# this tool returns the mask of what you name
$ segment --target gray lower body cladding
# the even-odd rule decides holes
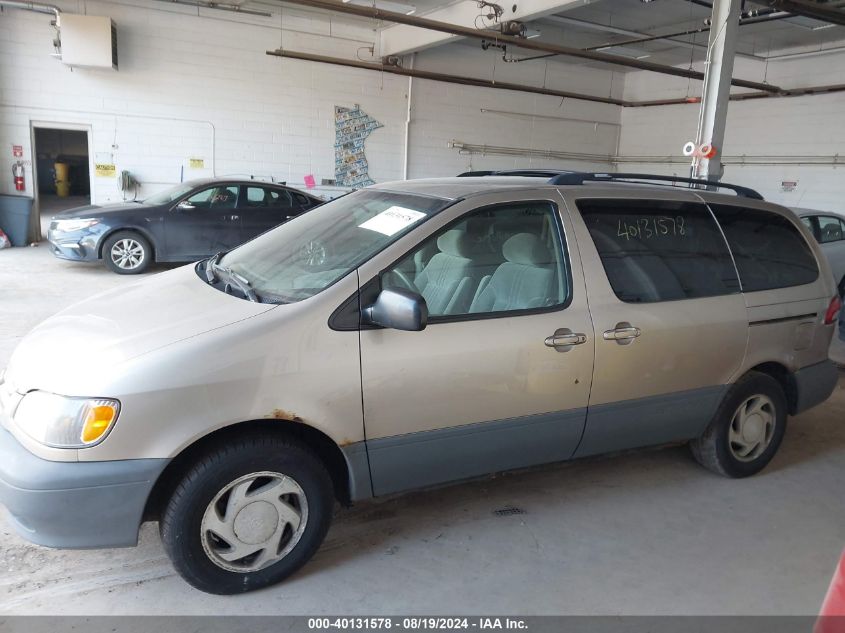
[[[138,532],[147,498],[157,478],[169,461],[165,459],[148,459],[94,462],[54,462],[41,459],[30,453],[6,430],[0,428],[0,503],[8,509],[16,529],[23,538],[41,545],[63,548],[84,548],[134,546],[137,542]]]

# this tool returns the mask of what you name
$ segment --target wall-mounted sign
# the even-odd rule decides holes
[[[352,109],[335,105],[335,173],[337,184],[348,187],[364,187],[375,183],[368,175],[368,164],[365,154],[364,147],[366,138],[377,128],[383,127],[383,124],[368,115],[356,104]]]
[[[198,158],[189,158],[189,168],[194,169],[204,169],[204,159]]]
[[[18,158],[24,157],[23,156],[23,146],[21,145],[12,145],[12,153],[13,157]]]
[[[316,187],[316,182],[315,177],[311,174],[304,176],[304,183],[307,189],[311,189]]]
[[[781,181],[781,192],[790,192],[794,191],[797,187],[798,181]]]
[[[95,173],[96,177],[100,177],[104,178],[108,177],[113,178],[116,176],[116,168],[114,164],[100,163],[95,163]]]

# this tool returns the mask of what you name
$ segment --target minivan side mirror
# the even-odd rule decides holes
[[[179,210],[192,210],[196,208],[195,206],[188,201],[184,200],[182,201],[176,205],[176,209]]]
[[[363,310],[364,322],[388,328],[407,331],[420,331],[426,328],[428,316],[428,311],[425,299],[418,293],[404,289],[395,288],[391,289],[385,289],[380,292],[374,304]]]

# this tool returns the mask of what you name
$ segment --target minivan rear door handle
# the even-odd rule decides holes
[[[630,344],[635,339],[639,337],[642,333],[640,328],[633,326],[627,322],[620,322],[612,329],[607,330],[603,332],[603,336],[604,340],[611,340],[623,345]]]
[[[544,343],[547,347],[551,347],[560,352],[568,351],[572,346],[582,344],[587,341],[587,336],[582,333],[573,333],[569,328],[562,328],[555,331],[553,335],[546,338]]]

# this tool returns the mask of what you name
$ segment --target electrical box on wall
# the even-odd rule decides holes
[[[116,27],[114,23],[109,17],[78,15],[64,13],[59,16],[58,22],[61,44],[61,60],[64,64],[75,67],[107,69],[118,70],[117,41]]]

